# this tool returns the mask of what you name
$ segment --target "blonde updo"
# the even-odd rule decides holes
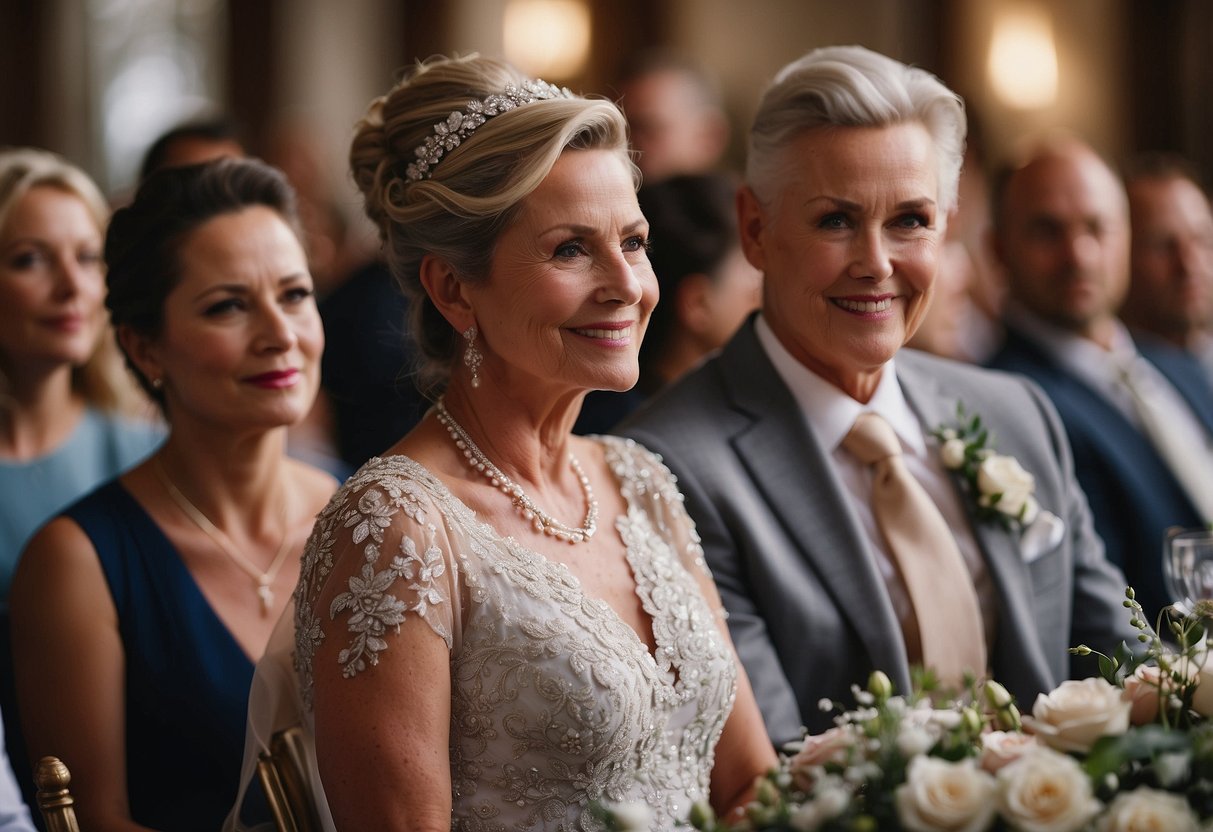
[[[418,64],[385,95],[374,100],[357,126],[350,153],[352,175],[364,197],[366,213],[379,228],[388,265],[409,302],[410,334],[418,346],[417,386],[424,392],[436,392],[445,386],[458,348],[458,334],[437,310],[420,284],[419,267],[425,253],[447,261],[461,280],[475,282],[487,278],[497,237],[516,215],[520,202],[539,186],[565,149],[606,149],[628,158],[626,121],[613,102],[575,97],[538,100],[491,117],[432,167],[430,178],[410,182],[405,170],[416,160],[415,151],[452,112],[465,110],[470,101],[501,93],[509,83],[519,87],[529,79],[507,63],[474,55],[461,58],[434,57]]]

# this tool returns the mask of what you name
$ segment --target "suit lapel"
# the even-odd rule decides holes
[[[758,342],[751,322],[722,356],[726,387],[735,407],[750,417],[750,424],[733,435],[732,445],[752,480],[821,584],[825,586],[867,650],[873,667],[887,671],[900,690],[909,690],[909,668],[899,626],[869,547],[826,452],[808,426],[795,401]]]

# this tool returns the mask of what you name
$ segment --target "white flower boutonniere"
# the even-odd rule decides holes
[[[938,428],[931,433],[941,442],[941,459],[946,468],[959,474],[965,491],[974,501],[978,518],[985,522],[994,522],[1009,528],[1030,526],[1041,510],[1034,496],[1035,479],[1014,457],[997,454],[991,446],[991,437],[979,414],[967,414],[962,403],[957,405],[957,424]]]

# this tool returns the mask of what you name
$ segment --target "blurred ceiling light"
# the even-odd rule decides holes
[[[995,22],[988,62],[988,70],[994,91],[1008,105],[1024,109],[1045,108],[1055,103],[1058,89],[1058,71],[1057,56],[1050,19],[1042,10],[1022,8],[1003,12]]]
[[[589,55],[591,27],[589,10],[583,0],[510,0],[505,9],[503,25],[503,43],[506,57],[527,74],[544,78],[549,81],[569,78],[575,75],[584,67]]]

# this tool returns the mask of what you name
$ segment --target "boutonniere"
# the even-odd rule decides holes
[[[997,523],[1008,529],[1020,529],[1031,525],[1041,510],[1034,496],[1035,478],[1013,457],[996,453],[991,444],[992,437],[978,414],[968,414],[962,404],[957,405],[957,424],[941,426],[931,433],[941,442],[941,458],[945,467],[960,476],[963,490],[974,502],[976,514],[980,521]]]

